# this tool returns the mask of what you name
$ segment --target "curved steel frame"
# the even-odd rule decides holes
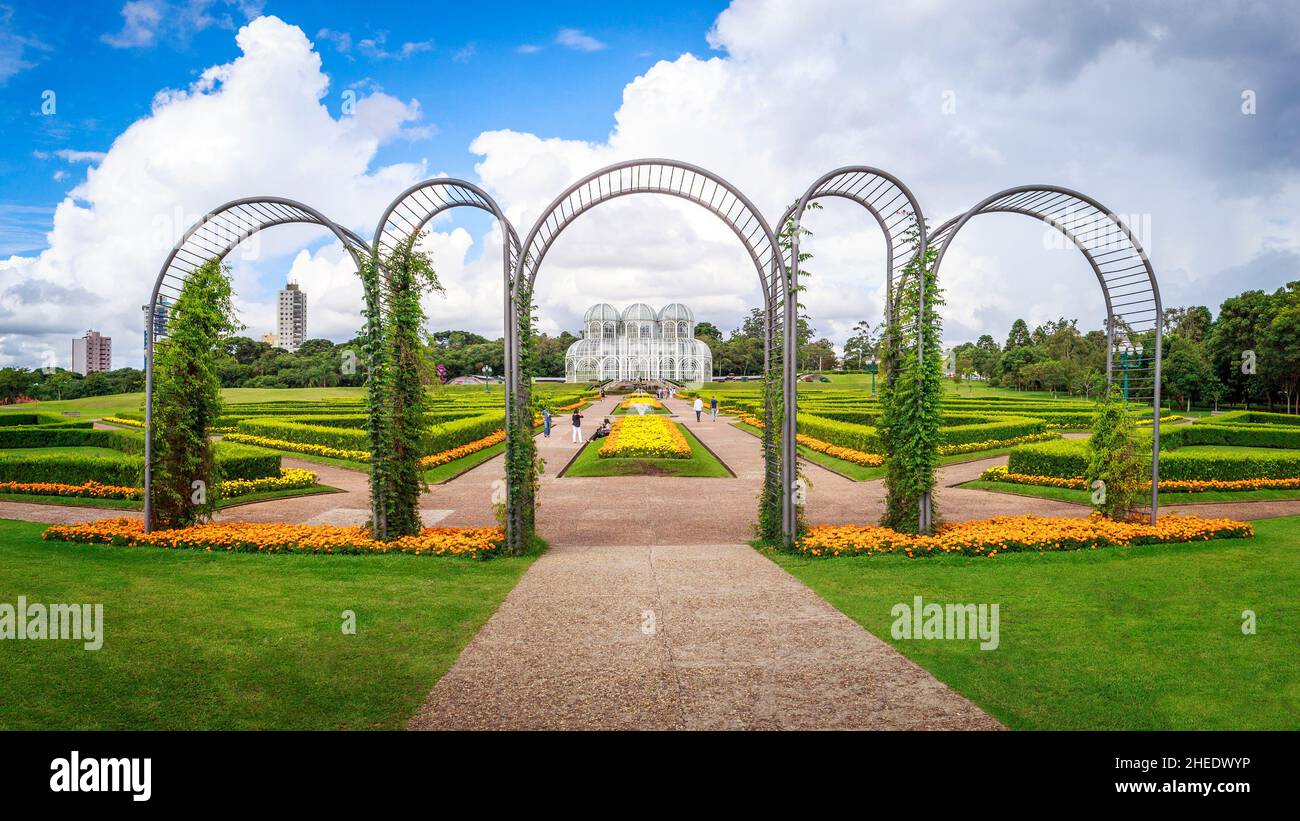
[[[297,223],[322,225],[342,242],[359,268],[363,253],[381,260],[404,243],[414,243],[428,222],[447,210],[468,205],[495,216],[503,235],[503,308],[506,369],[506,421],[529,409],[515,406],[526,392],[519,364],[520,297],[530,295],[541,264],[558,236],[581,214],[605,201],[637,193],[667,194],[699,204],[726,223],[746,248],[759,276],[765,307],[764,373],[779,359],[783,368],[780,446],[765,437],[767,482],[775,478],[781,486],[783,536],[788,543],[796,536],[797,323],[798,249],[801,221],[809,203],[824,197],[841,197],[860,204],[877,220],[886,240],[886,340],[891,352],[904,328],[896,327],[895,278],[928,244],[938,248],[933,268],[936,277],[951,240],[975,215],[1014,212],[1039,219],[1061,232],[1082,252],[1099,280],[1107,308],[1107,377],[1113,381],[1116,332],[1121,326],[1125,335],[1155,331],[1155,352],[1150,385],[1153,407],[1152,522],[1158,514],[1159,422],[1162,340],[1162,305],[1154,270],[1139,241],[1119,218],[1091,197],[1059,186],[1019,186],[992,195],[927,235],[923,212],[910,190],[898,178],[870,166],[846,166],[823,174],[783,215],[778,226],[794,221],[789,250],[782,251],[775,233],[750,200],[726,180],[698,166],[669,159],[640,159],[610,165],[578,180],[551,202],[522,241],[498,204],[478,185],[451,178],[426,180],[407,189],[389,204],[370,244],[301,202],[278,197],[245,198],[226,203],[192,226],[170,252],[153,286],[146,319],[145,527],[150,528],[151,502],[153,365],[155,344],[165,341],[165,331],[154,338],[159,298],[178,297],[188,275],[210,259],[224,259],[241,241],[271,226]],[[508,491],[507,539],[520,505],[533,503]],[[380,321],[381,293],[366,293],[372,324]],[[382,492],[371,470],[372,505],[377,530]],[[931,513],[929,495],[921,502],[921,525],[928,529]],[[913,230],[919,238],[914,252],[903,239]],[[766,409],[769,433],[774,409],[769,400]],[[919,283],[922,310],[928,282]],[[782,334],[781,351],[775,345],[778,326]],[[372,466],[383,456],[372,453]],[[372,406],[383,401],[372,394]],[[1126,379],[1134,368],[1125,364]]]
[[[773,346],[775,327],[782,321],[787,350],[793,337],[793,318],[796,312],[787,281],[787,270],[774,232],[751,201],[733,185],[717,175],[698,166],[676,160],[649,158],[617,163],[598,170],[572,184],[549,204],[533,225],[523,245],[524,253],[514,286],[517,305],[522,287],[531,294],[539,268],[557,237],[581,214],[601,203],[627,195],[647,193],[664,194],[694,202],[723,220],[742,243],[756,267],[763,293],[765,312],[764,373],[769,371],[777,354]],[[795,505],[793,484],[795,469],[793,457],[783,458],[778,453],[776,460],[782,492],[783,533],[788,542],[794,538]],[[783,416],[781,438],[786,450],[793,452],[794,432],[794,391],[783,390],[786,412]],[[781,356],[785,368],[783,385],[793,380],[793,356]],[[509,369],[517,383],[519,376],[518,350],[513,351]],[[772,407],[767,407],[767,431],[771,431]]]
[[[146,368],[144,486],[144,516],[146,533],[151,527],[152,501],[152,426],[153,370],[155,345],[166,338],[165,323],[162,334],[155,336],[158,299],[170,296],[175,303],[189,275],[211,259],[223,259],[244,240],[267,228],[289,224],[313,224],[322,226],[335,235],[352,256],[355,263],[360,266],[360,253],[369,254],[369,248],[363,239],[325,217],[321,212],[294,200],[278,197],[250,197],[228,202],[206,215],[188,230],[172,249],[159,272],[150,296],[145,323]],[[372,480],[372,494],[379,493]]]
[[[1121,219],[1094,199],[1076,191],[1052,185],[1028,185],[1007,189],[989,196],[964,213],[947,221],[931,234],[931,242],[939,248],[934,268],[937,273],[953,237],[976,215],[994,213],[1015,213],[1042,220],[1068,238],[1088,261],[1101,287],[1107,310],[1107,383],[1113,382],[1115,368],[1114,353],[1117,329],[1127,336],[1155,331],[1155,350],[1153,364],[1148,368],[1124,367],[1126,379],[1132,379],[1131,371],[1149,375],[1153,412],[1153,449],[1151,471],[1151,520],[1155,523],[1158,513],[1159,454],[1162,343],[1163,319],[1161,298],[1154,270],[1144,249]]]
[[[897,319],[893,305],[894,278],[917,254],[924,256],[927,238],[923,213],[914,195],[899,179],[884,171],[870,166],[845,166],[828,172],[816,180],[804,193],[798,202],[789,206],[777,224],[783,226],[793,219],[790,247],[784,254],[789,274],[789,292],[798,293],[799,247],[802,219],[810,202],[826,197],[838,197],[857,203],[867,210],[880,226],[886,243],[885,281],[886,285],[886,348],[892,352]],[[787,397],[787,417],[793,419],[797,412],[797,387],[793,368],[787,368],[783,388]],[[923,532],[928,532],[931,519],[931,501],[927,493],[920,503],[920,522]],[[797,451],[795,437],[792,433],[783,440],[785,462],[794,465]],[[785,341],[787,361],[794,362],[797,350],[797,340],[789,335]],[[917,246],[914,251],[905,240],[912,230],[917,233]],[[920,291],[923,306],[926,283],[922,280]],[[793,521],[787,524],[793,530]]]
[[[502,233],[503,280],[503,333],[505,363],[513,363],[518,339],[518,321],[513,305],[513,275],[520,257],[521,244],[517,232],[494,199],[476,184],[453,178],[435,178],[413,185],[393,200],[387,208],[376,229],[372,245],[375,256],[381,263],[402,244],[413,244],[428,224],[441,213],[460,207],[473,207],[487,212],[495,218]],[[515,368],[508,364],[505,370],[505,415],[507,430],[515,412],[512,406],[517,395],[518,375]],[[508,544],[515,544],[515,507],[518,502],[507,482],[507,498],[506,535]]]

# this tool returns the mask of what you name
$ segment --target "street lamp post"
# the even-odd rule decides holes
[[[876,398],[876,375],[879,369],[877,361],[874,355],[868,360],[866,368],[871,375],[871,397]]]
[[[1140,365],[1143,349],[1140,343],[1136,346],[1127,340],[1120,348],[1120,367],[1124,374],[1123,390],[1125,406],[1129,405],[1129,371]]]
[[[490,388],[490,383],[489,381],[492,375],[493,371],[490,366],[485,365],[482,371],[484,377],[485,393],[488,393]]]

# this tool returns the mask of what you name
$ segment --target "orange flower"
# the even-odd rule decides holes
[[[875,525],[822,525],[811,527],[796,544],[796,549],[811,556],[870,555],[901,552],[908,556],[949,553],[990,557],[1002,552],[1057,551],[1251,537],[1254,531],[1250,524],[1228,519],[1211,519],[1187,516],[1167,516],[1154,525],[1140,522],[1119,522],[1094,515],[1085,519],[1067,519],[1030,516],[999,517],[948,525],[932,536],[905,534]]]
[[[353,554],[398,552],[423,555],[483,558],[497,554],[504,541],[504,531],[499,527],[471,528],[428,528],[413,536],[406,536],[390,542],[375,540],[365,528],[298,524],[233,522],[196,525],[187,528],[144,532],[142,521],[119,518],[84,524],[51,526],[43,534],[43,539],[85,543],[241,552]]]

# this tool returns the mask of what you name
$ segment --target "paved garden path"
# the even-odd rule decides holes
[[[534,564],[436,687],[409,726],[413,729],[850,729],[997,729],[999,723],[842,614],[748,545],[711,543],[690,545],[554,546]]]

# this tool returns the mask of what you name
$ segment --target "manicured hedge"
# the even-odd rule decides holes
[[[348,428],[341,428],[287,421],[280,419],[249,418],[238,420],[236,427],[237,433],[299,443],[320,445],[341,450],[366,451],[370,450],[370,441],[368,433],[364,430]]]
[[[299,443],[320,445],[341,450],[366,451],[370,449],[369,434],[363,429],[339,427],[324,423],[310,424],[286,420],[257,418],[239,420],[236,426],[238,433]],[[494,410],[473,416],[431,423],[421,445],[422,452],[427,455],[441,452],[487,436],[504,427],[504,410]]]
[[[1220,445],[1250,447],[1295,449],[1300,450],[1300,425],[1263,425],[1199,423],[1192,425],[1167,428],[1161,432],[1161,451],[1188,445]]]
[[[125,454],[101,454],[51,453],[36,449],[0,452],[0,481],[39,482],[82,484],[91,480],[110,485],[137,487],[141,486],[142,457]]]
[[[1006,440],[1045,432],[1046,424],[1043,420],[1026,417],[1007,416],[994,421],[972,424],[946,426],[940,427],[940,444],[945,445],[958,445],[976,442]]]
[[[215,442],[215,454],[221,479],[254,479],[279,476],[281,469],[281,457],[279,453],[263,448],[234,442]]]
[[[96,447],[110,448],[128,454],[144,454],[144,435],[138,431],[118,430],[95,430],[87,427],[73,428],[59,426],[37,427],[22,427],[0,428],[0,448]]]
[[[1234,411],[1208,418],[1205,423],[1217,425],[1260,425],[1265,424],[1295,426],[1300,426],[1300,415],[1287,414],[1253,411]]]
[[[1013,449],[1008,456],[1008,472],[1016,474],[1070,478],[1083,476],[1086,470],[1088,459],[1085,440],[1062,440],[1020,446]]]
[[[425,455],[431,455],[451,449],[485,437],[504,427],[505,419],[504,410],[498,410],[472,417],[449,421],[434,425],[426,437],[423,450]]]
[[[879,434],[875,427],[843,421],[839,421],[801,413],[797,417],[797,429],[800,433],[843,447],[867,453],[881,453],[883,448]]]
[[[144,437],[139,431],[51,428],[0,428],[0,453],[0,481],[49,482],[80,484],[93,480],[106,484],[139,487],[142,483]],[[255,479],[280,475],[280,455],[274,451],[235,443],[215,442],[215,456],[223,479]],[[116,450],[118,455],[82,453],[49,453],[41,449],[55,447],[95,447]]]
[[[1237,480],[1267,478],[1300,478],[1300,451],[1286,450],[1271,450],[1260,448],[1244,450],[1177,450],[1162,452],[1160,460],[1160,478],[1172,480]],[[1086,440],[1067,440],[1021,446],[1012,450],[1008,462],[1009,473],[1068,478],[1084,476],[1088,458]]]
[[[0,427],[41,425],[65,423],[75,419],[57,413],[38,411],[16,411],[0,413]]]

